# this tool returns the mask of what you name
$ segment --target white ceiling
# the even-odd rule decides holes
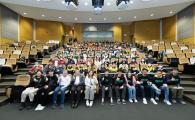
[[[24,16],[36,19],[46,20],[59,21],[71,23],[106,23],[125,22],[129,22],[142,20],[155,19],[171,16],[175,14],[183,9],[188,6],[195,2],[195,0],[152,0],[148,2],[144,2],[141,0],[132,0],[135,2],[129,6],[126,10],[119,10],[116,5],[116,0],[104,0],[103,13],[100,15],[96,15],[95,16],[93,7],[91,4],[91,0],[79,0],[79,5],[77,10],[71,11],[65,8],[65,5],[61,2],[64,0],[42,0],[38,2],[37,0],[0,0],[1,3],[20,14]],[[173,13],[169,14],[171,10]],[[87,7],[86,3],[88,3]],[[110,3],[110,5],[107,4]],[[153,14],[153,16],[150,15]],[[26,13],[28,14],[23,14]],[[58,18],[61,17],[63,18]]]

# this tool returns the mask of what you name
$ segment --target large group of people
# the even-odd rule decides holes
[[[31,82],[21,94],[21,105],[19,109],[23,111],[24,107],[29,109],[33,107],[35,98],[38,105],[34,110],[43,110],[48,103],[52,102],[52,108],[55,109],[58,105],[58,97],[60,94],[60,108],[64,108],[64,104],[67,93],[70,94],[71,100],[71,108],[77,108],[81,101],[83,93],[86,101],[86,107],[93,107],[95,95],[101,96],[101,104],[103,105],[108,97],[111,105],[117,104],[126,104],[127,99],[131,103],[138,102],[137,96],[141,98],[143,104],[148,104],[147,98],[150,98],[150,100],[153,104],[157,105],[160,98],[164,98],[164,102],[168,105],[178,102],[185,104],[182,98],[183,96],[183,89],[180,85],[180,78],[177,69],[173,69],[171,72],[167,73],[160,64],[154,67],[153,64],[157,64],[157,60],[152,57],[152,53],[146,56],[148,57],[142,56],[146,54],[136,49],[133,45],[126,43],[110,43],[105,42],[95,43],[90,42],[86,43],[80,43],[74,42],[74,43],[65,45],[56,52],[55,57],[50,59],[49,64],[43,65],[37,63],[29,70],[29,74],[31,77]],[[147,67],[141,68],[140,64],[147,64]],[[29,97],[30,103],[25,99]],[[49,100],[51,96],[52,101]]]

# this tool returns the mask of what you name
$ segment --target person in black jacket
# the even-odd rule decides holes
[[[37,73],[32,79],[28,87],[22,92],[21,97],[21,105],[19,109],[19,110],[23,110],[26,106],[25,101],[26,103],[26,98],[28,95],[30,102],[30,103],[27,108],[28,109],[32,108],[33,103],[34,99],[34,97],[37,92],[38,91],[48,86],[46,84],[47,82],[45,78],[42,74],[41,71],[38,71]]]
[[[152,84],[153,82],[152,87],[153,89],[156,93],[156,100],[159,100],[159,96],[161,93],[162,90],[164,93],[164,98],[165,96],[164,101],[167,105],[172,105],[169,100],[169,90],[166,79],[164,78],[166,77],[163,77],[162,71],[157,71],[156,75],[152,80]]]
[[[74,76],[72,77],[71,86],[71,91],[72,105],[71,104],[72,108],[77,108],[79,104],[81,98],[81,94],[83,90],[84,82],[84,76],[81,75],[79,70],[76,70]]]
[[[151,85],[151,79],[152,79],[151,75],[148,74],[148,70],[144,68],[142,69],[142,73],[138,75],[137,80],[138,78],[137,84],[136,86],[140,89],[141,93],[141,96],[143,100],[143,104],[148,104],[147,101],[146,97],[145,96],[145,90],[149,90],[150,92],[150,98],[151,96],[150,100],[153,104],[157,105],[157,103],[154,98],[154,90]]]
[[[102,102],[101,100],[102,104],[104,104],[105,94],[106,91],[110,92],[108,94],[110,95],[108,95],[110,98],[110,103],[113,104],[112,88],[112,79],[111,74],[110,76],[108,70],[106,70],[104,76],[102,73],[102,76],[100,78],[100,85],[102,92]]]
[[[121,97],[122,99],[122,103],[125,104],[126,104],[125,98],[126,94],[126,81],[124,75],[124,73],[123,75],[121,70],[119,70],[116,75],[114,79],[116,81],[114,81],[116,96],[117,100],[117,104],[120,104],[121,102]],[[122,94],[120,94],[120,89],[122,92]]]
[[[172,94],[172,101],[173,103],[177,103],[177,101],[181,103],[182,104],[186,104],[183,100],[183,92],[184,88],[180,86],[180,83],[181,79],[178,73],[178,70],[176,69],[174,69],[171,71],[172,72],[166,75],[166,80],[168,84]]]
[[[39,88],[37,92],[37,102],[38,104],[36,108],[35,107],[35,111],[39,110],[43,110],[45,107],[47,103],[48,94],[48,92],[49,94],[48,89],[51,89],[48,87],[50,87],[48,82],[49,82],[48,80],[43,74],[39,73],[33,78],[35,82],[37,80],[38,80],[40,84],[38,88]],[[53,72],[49,71],[48,73],[51,75]]]

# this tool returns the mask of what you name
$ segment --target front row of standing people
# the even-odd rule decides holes
[[[82,93],[85,93],[86,107],[92,107],[94,100],[94,96],[100,86],[101,90],[101,103],[104,105],[106,92],[108,92],[108,96],[112,105],[114,104],[113,95],[113,91],[115,91],[117,104],[126,104],[126,91],[128,91],[128,99],[130,103],[137,103],[138,101],[136,97],[136,91],[139,90],[144,104],[148,104],[145,93],[149,93],[150,99],[151,102],[156,105],[159,104],[155,101],[159,100],[159,96],[163,93],[164,97],[164,102],[168,105],[173,105],[170,101],[170,93],[169,89],[171,88],[172,96],[172,100],[175,104],[178,101],[184,104],[186,103],[182,100],[183,94],[183,89],[180,85],[180,78],[176,69],[175,69],[169,74],[163,77],[162,71],[157,71],[156,75],[154,76],[149,75],[147,69],[143,69],[141,73],[137,75],[130,72],[127,73],[127,75],[123,74],[120,70],[115,74],[111,74],[106,70],[104,74],[100,74],[99,83],[96,76],[93,71],[89,71],[88,75],[85,77],[81,75],[79,70],[76,70],[74,75],[71,77],[65,69],[62,75],[56,75],[53,71],[49,71],[47,75],[42,74],[39,70],[36,75],[32,77],[32,79],[28,87],[22,92],[21,97],[21,105],[19,109],[22,110],[25,108],[30,109],[33,105],[35,94],[37,99],[38,104],[35,110],[43,110],[48,103],[49,96],[52,96],[52,108],[57,108],[57,98],[60,93],[60,108],[64,108],[64,104],[66,92],[70,91],[71,99],[71,104],[72,108],[77,108],[81,99]],[[25,98],[29,97],[30,102],[28,105]]]

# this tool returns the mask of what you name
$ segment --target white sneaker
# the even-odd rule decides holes
[[[150,101],[155,105],[159,104],[153,99],[155,98],[151,98]]]
[[[144,97],[143,100],[143,104],[147,104],[147,101]]]
[[[128,102],[133,103],[133,100],[131,99],[128,100],[130,101]]]
[[[170,106],[171,105],[172,105],[170,101],[166,100],[164,100],[165,103]]]
[[[89,100],[86,100],[86,105],[88,108],[89,104]]]
[[[155,100],[159,101],[159,97],[155,97]]]
[[[110,98],[110,103],[113,104],[113,100],[114,99]]]
[[[93,105],[93,101],[90,101],[89,103],[89,107],[92,107]]]
[[[137,103],[138,102],[137,99],[134,99],[134,102]]]
[[[103,97],[101,102],[104,103],[104,99]]]

